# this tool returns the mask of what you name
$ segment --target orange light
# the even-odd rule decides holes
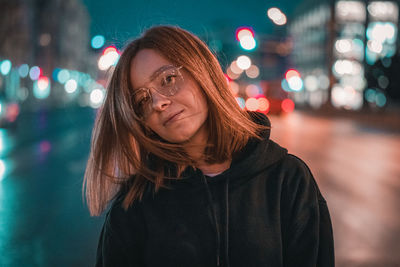
[[[270,105],[270,104],[267,98],[263,97],[261,97],[258,99],[259,111],[267,113],[269,111]]]
[[[293,69],[289,69],[286,73],[285,76],[286,80],[288,80],[293,77],[300,77],[300,75],[298,71]]]
[[[246,109],[250,111],[255,111],[259,109],[259,103],[257,99],[252,97],[250,98],[248,98],[245,103]]]
[[[294,102],[290,99],[284,99],[281,104],[282,110],[285,112],[289,113],[293,111],[295,107],[295,106]]]

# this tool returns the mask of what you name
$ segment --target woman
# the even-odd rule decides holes
[[[86,194],[91,215],[99,215],[112,199],[112,204],[107,214],[98,245],[96,266],[192,266],[334,266],[332,227],[327,206],[308,167],[303,162],[269,139],[269,121],[263,114],[242,112],[231,93],[218,61],[201,40],[183,29],[167,26],[158,26],[147,30],[143,36],[131,42],[125,49],[112,75],[104,104],[97,118],[93,133],[91,151],[85,175]]]

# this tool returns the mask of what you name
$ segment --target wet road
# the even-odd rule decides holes
[[[328,204],[330,211],[334,230],[336,261],[336,266],[400,266],[400,135],[371,128],[343,119],[332,120],[295,114],[279,119],[272,117],[272,138],[287,147],[291,153],[298,155],[306,161],[310,167]]]
[[[93,110],[67,109],[49,114],[45,112],[23,117],[16,131],[0,130],[0,267],[27,266],[93,266],[96,245],[103,218],[91,218],[82,202],[82,179],[88,153],[90,136],[94,115]],[[311,168],[330,209],[334,229],[337,266],[400,266],[400,135],[363,127],[346,120],[317,118],[297,113],[284,117],[271,117],[273,125],[272,138],[306,161]]]

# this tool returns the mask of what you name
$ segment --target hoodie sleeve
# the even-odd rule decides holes
[[[323,267],[329,267],[334,266],[334,251],[332,225],[326,201],[321,194],[317,185],[309,169],[305,163],[293,155],[289,155],[283,166],[287,171],[283,183],[281,199],[282,221],[283,255],[284,266],[289,267],[293,266],[300,267],[310,267],[314,266]]]
[[[107,214],[105,220],[100,236],[97,251],[96,262],[95,267],[102,267],[129,266],[140,267],[145,266],[143,262],[143,256],[144,224],[140,222],[140,217],[136,209],[132,207],[126,211],[121,207],[120,203],[114,203]]]

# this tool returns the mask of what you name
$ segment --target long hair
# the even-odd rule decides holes
[[[182,144],[173,144],[159,138],[135,116],[130,98],[132,90],[130,76],[131,61],[141,49],[153,49],[174,64],[181,66],[190,74],[200,87],[207,100],[208,110],[207,124],[208,132],[208,144],[203,152],[206,163],[221,163],[229,159],[244,147],[250,138],[260,138],[259,133],[266,128],[253,122],[245,111],[241,110],[231,91],[218,61],[208,48],[206,44],[197,37],[189,32],[178,27],[168,26],[157,26],[149,29],[139,38],[130,42],[125,48],[113,72],[108,85],[104,103],[97,115],[92,135],[91,149],[85,173],[83,188],[91,215],[100,215],[108,203],[122,187],[127,188],[123,203],[125,210],[136,200],[140,200],[151,184],[155,192],[165,185],[165,180],[174,177],[179,179],[180,171],[186,166],[195,166],[195,161],[184,151]],[[172,166],[176,167],[177,172],[171,173],[166,166]]]

